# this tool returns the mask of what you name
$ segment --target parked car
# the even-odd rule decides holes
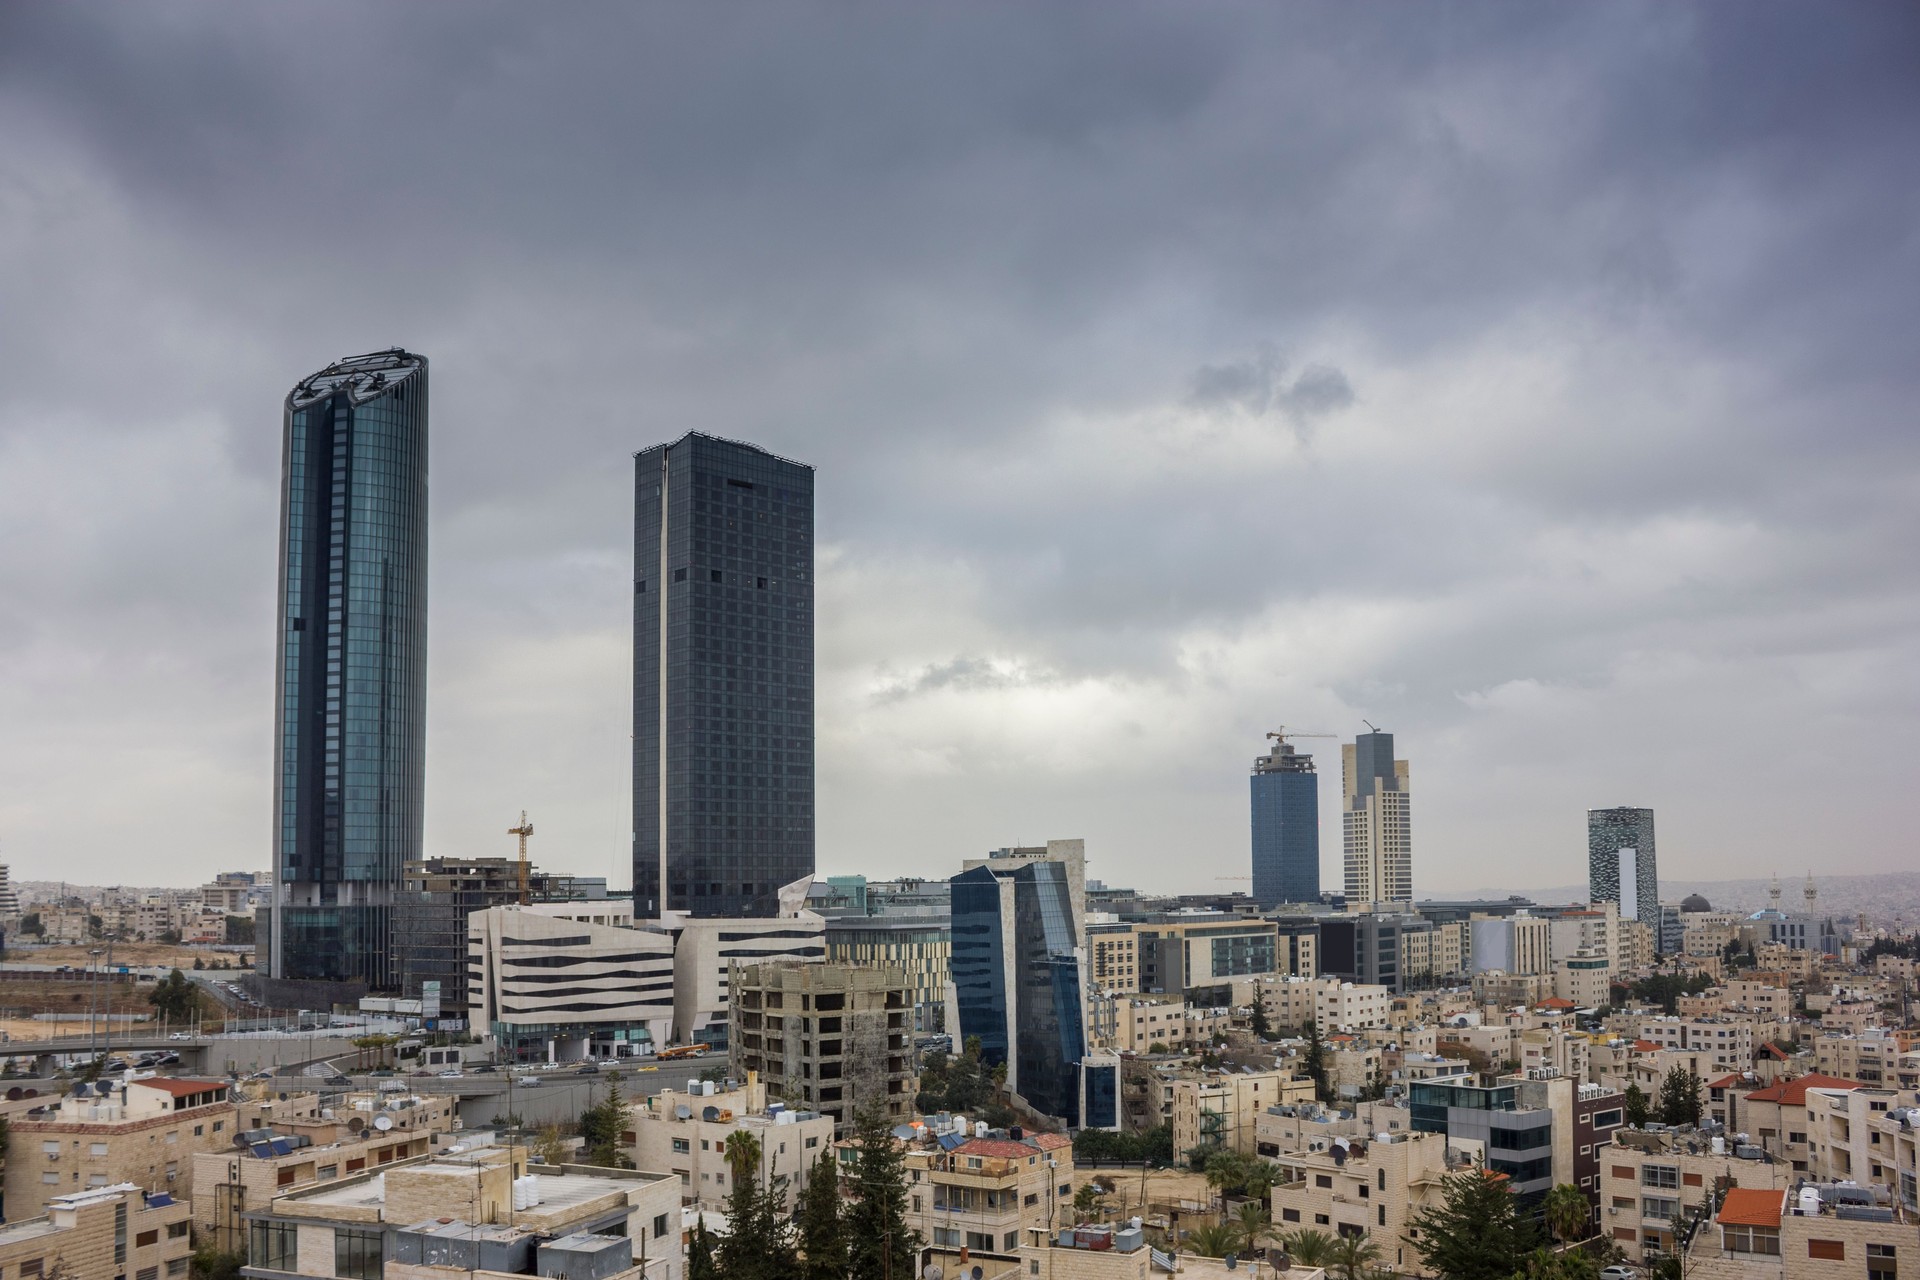
[[[1637,1280],[1637,1273],[1633,1267],[1615,1264],[1601,1269],[1599,1273],[1599,1280]]]

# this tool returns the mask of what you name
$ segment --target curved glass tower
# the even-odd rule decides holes
[[[406,862],[421,858],[425,743],[428,379],[426,358],[397,349],[340,360],[297,384],[285,403],[276,724],[276,843],[274,903],[265,941],[269,977],[393,986],[390,911]]]

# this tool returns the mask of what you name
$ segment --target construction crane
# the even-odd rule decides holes
[[[1268,732],[1265,737],[1283,743],[1296,738],[1335,738],[1339,735],[1320,732],[1288,732],[1283,724],[1277,730]]]
[[[508,829],[507,834],[518,837],[518,897],[520,905],[525,906],[530,903],[530,891],[528,857],[528,839],[534,832],[534,827],[528,819],[527,811],[522,811],[518,827]]]

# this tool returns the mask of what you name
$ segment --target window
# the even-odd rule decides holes
[[[1666,1221],[1676,1216],[1679,1208],[1679,1202],[1675,1198],[1647,1196],[1642,1198],[1642,1218]]]
[[[1842,1240],[1808,1239],[1807,1251],[1810,1258],[1840,1261],[1845,1261],[1845,1246]]]
[[[1300,1220],[1299,1210],[1292,1208],[1283,1208],[1282,1213],[1283,1221],[1298,1223]]]
[[[191,1259],[182,1257],[169,1260],[166,1264],[166,1273],[168,1277],[180,1277],[188,1274]]]
[[[1332,1178],[1328,1175],[1316,1175],[1315,1180],[1316,1187],[1321,1188],[1332,1188]]]
[[[92,1142],[89,1147],[89,1155],[93,1157],[105,1157],[108,1153],[108,1144],[104,1142]]]
[[[381,1280],[383,1269],[382,1232],[344,1228],[336,1228],[334,1232],[335,1260],[335,1276],[354,1280]]]
[[[294,1271],[296,1267],[297,1241],[296,1227],[292,1223],[254,1222],[250,1234],[250,1264],[264,1269],[287,1271]]]
[[[1018,1247],[1019,1241],[1019,1234],[1017,1230],[1005,1233],[1003,1240],[1003,1250],[1009,1252],[1013,1251]]]
[[[135,1280],[159,1280],[159,1270],[158,1266],[153,1266],[137,1269]]]
[[[668,1229],[668,1215],[662,1214],[656,1216],[653,1221],[653,1228],[652,1233],[654,1238],[659,1238],[665,1235]]]
[[[44,1185],[58,1185],[60,1181],[60,1176],[57,1172],[49,1171],[42,1174],[41,1180]]]
[[[990,1233],[967,1231],[965,1235],[966,1247],[971,1250],[991,1251],[995,1248],[994,1236]]]
[[[1723,1228],[1723,1238],[1727,1252],[1780,1256],[1780,1240],[1778,1229],[1741,1226],[1728,1226]]]
[[[135,1248],[141,1248],[152,1246],[158,1242],[158,1229],[137,1233],[135,1240]]]
[[[44,1259],[36,1258],[21,1263],[19,1275],[24,1279],[31,1277],[42,1277],[44,1269]]]
[[[1887,1244],[1869,1243],[1865,1245],[1868,1280],[1897,1280],[1896,1260],[1895,1256],[1896,1246]]]
[[[672,1151],[675,1153],[685,1154],[690,1152],[690,1144],[689,1140],[682,1138],[676,1138],[672,1140]]]
[[[1677,1188],[1679,1184],[1677,1167],[1647,1165],[1642,1168],[1642,1186],[1652,1188]]]
[[[185,1238],[189,1233],[189,1222],[183,1221],[167,1225],[167,1239],[176,1239]]]
[[[674,582],[682,582],[686,581],[688,571],[684,568],[676,568],[674,571]]]

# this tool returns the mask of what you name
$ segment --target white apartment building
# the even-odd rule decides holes
[[[1393,735],[1374,731],[1342,747],[1344,805],[1343,810],[1344,882],[1347,909],[1353,911],[1372,903],[1410,903],[1413,896],[1410,821],[1410,786],[1408,761],[1392,759]]]
[[[748,1082],[737,1088],[720,1090],[709,1084],[687,1093],[666,1090],[629,1107],[629,1129],[622,1137],[636,1168],[669,1171],[679,1176],[683,1197],[708,1210],[721,1211],[733,1189],[725,1144],[733,1133],[746,1132],[758,1140],[761,1150],[760,1175],[768,1186],[777,1178],[785,1180],[784,1209],[792,1209],[823,1154],[832,1154],[836,1122],[831,1117],[768,1103],[765,1086],[750,1072]],[[833,1176],[836,1166],[828,1165],[828,1176]]]

